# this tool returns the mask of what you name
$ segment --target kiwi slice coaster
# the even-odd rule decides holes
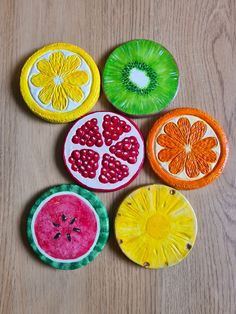
[[[118,47],[111,53],[106,62],[103,72],[103,89],[109,101],[119,110],[126,114],[137,116],[142,116],[156,114],[167,106],[175,97],[177,93],[179,84],[179,71],[176,63],[172,55],[160,44],[150,40],[139,39],[132,40]]]

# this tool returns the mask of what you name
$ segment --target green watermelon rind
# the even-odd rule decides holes
[[[71,184],[62,184],[49,189],[38,198],[33,206],[30,211],[29,215],[27,219],[27,236],[29,243],[33,250],[40,259],[45,263],[55,268],[65,270],[71,270],[84,267],[92,261],[98,256],[105,246],[109,236],[109,220],[106,208],[98,197],[94,193],[83,188],[77,185]],[[60,192],[73,192],[79,195],[87,200],[92,206],[96,212],[98,216],[100,224],[100,229],[99,236],[97,240],[96,244],[91,252],[84,258],[82,260],[68,263],[59,262],[51,260],[40,252],[33,238],[31,227],[34,214],[37,209],[42,202],[47,198],[53,194],[57,193]]]

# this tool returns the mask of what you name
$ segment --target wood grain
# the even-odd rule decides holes
[[[1,142],[0,245],[0,314],[72,313],[89,314],[152,314],[157,313],[236,314],[236,178],[236,98],[235,94],[236,78],[236,25],[236,4],[234,0],[167,0],[163,1],[149,0],[81,0],[47,0],[0,0],[0,96]],[[196,245],[189,257],[179,265],[167,270],[151,271],[140,268],[123,256],[115,242],[113,230],[108,244],[100,256],[86,268],[69,272],[51,269],[36,259],[28,247],[25,237],[25,219],[30,207],[40,193],[52,185],[72,181],[64,168],[61,157],[61,144],[70,125],[53,125],[34,117],[23,102],[19,92],[19,78],[20,70],[27,57],[43,45],[59,41],[77,44],[89,52],[102,70],[106,57],[113,48],[126,41],[135,38],[149,38],[160,42],[172,52],[178,63],[181,75],[181,84],[177,98],[165,111],[182,106],[196,107],[206,111],[220,121],[229,139],[230,145],[230,156],[224,173],[216,182],[202,189],[184,192],[196,211],[199,227]],[[159,182],[146,161],[140,176],[127,188],[116,193],[98,194],[106,205],[112,220],[120,202],[131,190],[140,185]],[[136,120],[145,136],[156,118]],[[102,94],[95,109],[113,109]]]

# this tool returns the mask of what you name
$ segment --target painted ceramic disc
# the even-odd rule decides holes
[[[67,270],[83,267],[96,258],[107,242],[109,231],[109,222],[106,209],[100,200],[95,194],[76,185],[68,185],[55,186],[46,192],[36,201],[31,210],[27,222],[27,234],[29,242],[34,251],[42,261],[56,268]]]
[[[144,159],[144,144],[142,135],[140,131],[133,121],[113,112],[93,112],[79,119],[70,130],[66,138],[64,146],[64,162],[69,172],[78,183],[90,189],[98,191],[114,191],[126,186],[137,176],[142,167]]]
[[[39,50],[30,57],[25,64],[22,70],[20,82],[20,86],[22,95],[29,108],[38,116],[50,122],[61,123],[72,121],[91,110],[97,101],[100,93],[100,75],[97,66],[89,54],[79,47],[70,44],[62,43],[57,43],[46,46]]]
[[[118,109],[126,114],[141,116],[154,114],[160,111],[168,105],[173,100],[177,93],[179,81],[179,73],[178,68],[174,59],[167,49],[158,43],[150,40],[139,39],[130,41],[120,46],[114,50],[108,58],[103,73],[103,85],[104,91],[109,101]]]
[[[184,196],[179,192],[163,185],[150,185],[138,189],[131,193],[121,204],[118,210],[115,221],[115,231],[117,240],[121,249],[126,256],[134,262],[146,268],[162,268],[174,265],[180,262],[188,255],[194,244],[197,232],[197,222],[195,214],[191,206]]]
[[[223,130],[215,120],[207,114],[197,109],[187,108],[182,108],[171,111],[156,121],[149,134],[146,147],[149,160],[153,169],[165,182],[174,187],[182,189],[195,189],[209,184],[221,174],[227,161],[228,151],[227,139]]]

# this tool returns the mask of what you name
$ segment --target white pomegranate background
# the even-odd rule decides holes
[[[144,142],[141,134],[137,126],[133,124],[130,120],[116,113],[110,112],[93,112],[79,119],[70,130],[66,138],[64,148],[64,161],[69,171],[78,182],[87,187],[96,190],[105,190],[109,191],[116,190],[129,184],[135,177],[141,169],[144,159]]]

